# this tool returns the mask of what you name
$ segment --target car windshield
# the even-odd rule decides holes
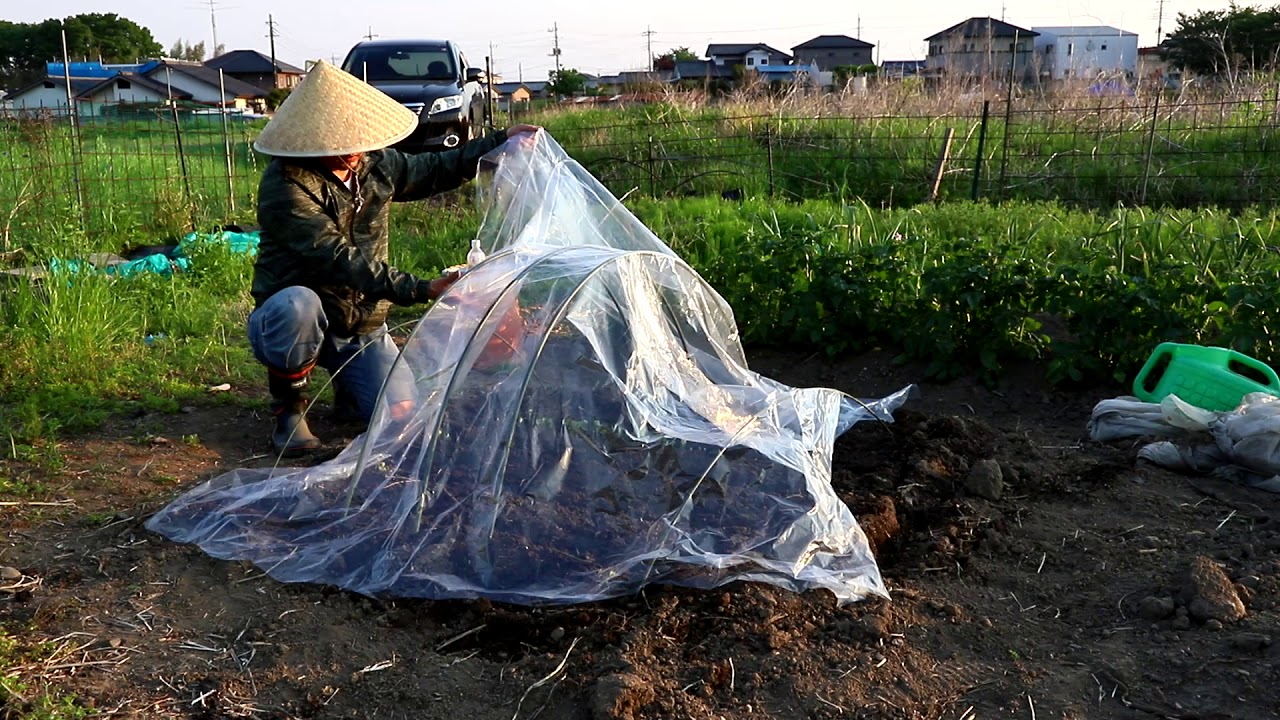
[[[429,80],[448,81],[456,79],[456,72],[451,53],[444,46],[414,46],[410,47],[373,47],[356,49],[348,60],[345,69],[352,74],[369,82]]]

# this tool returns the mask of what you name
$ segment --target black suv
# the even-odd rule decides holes
[[[411,136],[397,145],[398,149],[413,151],[455,147],[483,134],[486,106],[487,79],[483,70],[469,66],[465,57],[452,42],[439,40],[378,40],[359,43],[350,50],[342,66],[344,70],[374,86],[419,115],[419,126]]]

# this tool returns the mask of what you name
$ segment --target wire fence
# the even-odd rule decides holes
[[[857,198],[874,205],[912,205],[931,200],[1054,200],[1078,206],[1107,207],[1118,204],[1190,207],[1210,205],[1232,208],[1275,202],[1280,192],[1280,123],[1273,99],[1208,101],[1159,106],[1156,99],[1103,98],[1048,107],[1027,101],[986,101],[970,113],[802,118],[767,116],[742,116],[576,128],[559,137],[566,149],[617,194],[638,193],[653,196],[722,194],[728,197],[765,195],[793,199],[822,197]]]
[[[709,106],[694,118],[613,122],[628,113],[560,113],[544,121],[567,151],[619,196],[767,196],[782,199],[831,198],[887,206],[961,200],[1053,200],[1086,207],[1125,205],[1239,207],[1275,203],[1280,191],[1280,119],[1275,98],[1164,102],[1159,94],[1143,97],[1078,98],[1049,104],[1042,98],[1009,97],[942,114],[873,112],[810,117],[751,114],[726,115]],[[0,253],[53,230],[118,235],[136,233],[155,239],[235,221],[252,221],[263,160],[251,147],[263,123],[210,109],[159,105],[142,107],[117,106],[85,118],[40,108],[0,108]]]
[[[116,106],[112,113],[80,118],[54,109],[20,107],[0,110],[0,253],[19,244],[23,238],[73,232],[91,235],[145,233],[148,237],[175,236],[252,215],[263,161],[250,147],[261,123],[247,122],[234,112],[175,106]]]

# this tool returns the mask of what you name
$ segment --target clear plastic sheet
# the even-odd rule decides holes
[[[649,582],[711,587],[739,579],[766,582],[798,591],[826,587],[843,603],[886,592],[864,534],[829,482],[834,439],[856,421],[889,416],[912,388],[880,400],[858,401],[832,389],[792,389],[748,370],[730,307],[704,281],[544,133],[532,147],[513,140],[486,158],[478,184],[486,212],[481,237],[488,255],[425,313],[398,358],[416,376],[416,408],[408,419],[394,421],[381,403],[367,431],[333,460],[311,468],[239,469],[186,493],[148,521],[147,528],[221,558],[252,561],[279,581],[323,583],[378,597],[487,598],[521,604],[576,603],[633,593]]]

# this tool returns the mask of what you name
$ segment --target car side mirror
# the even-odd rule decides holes
[[[468,68],[465,75],[467,83],[476,82],[486,82],[486,76],[484,70],[477,68]]]

